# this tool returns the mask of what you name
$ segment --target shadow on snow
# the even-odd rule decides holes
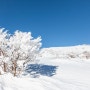
[[[50,77],[54,75],[55,75],[57,67],[57,66],[46,65],[40,64],[31,64],[27,66],[26,70],[25,70],[27,74],[29,74],[34,78],[39,77],[41,75]]]

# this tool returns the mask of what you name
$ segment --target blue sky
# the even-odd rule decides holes
[[[33,37],[41,36],[42,38],[43,47],[51,47],[64,46],[68,46],[84,44],[90,44],[90,0],[0,0],[0,26],[5,28],[7,29],[12,33],[16,30],[27,31],[25,32],[31,31]]]

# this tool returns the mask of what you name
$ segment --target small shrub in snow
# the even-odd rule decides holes
[[[86,59],[90,59],[90,51],[84,51],[78,56],[85,58]]]
[[[25,32],[17,31],[13,34],[15,35],[11,35],[9,34],[5,31],[3,30],[5,29],[0,29],[0,57],[1,75],[3,71],[4,72],[10,72],[15,76],[18,74],[16,73],[20,71],[21,72],[22,72],[27,64],[28,63],[33,61],[36,59],[36,55],[37,56],[41,46],[41,37],[39,37],[35,39],[31,36],[31,32]]]

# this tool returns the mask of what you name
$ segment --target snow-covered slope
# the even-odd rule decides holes
[[[26,71],[27,72],[23,75],[19,77],[14,77],[10,74],[5,74],[0,76],[0,90],[90,90],[90,61],[89,57],[90,47],[89,45],[81,45],[81,46],[63,47],[57,47],[41,49],[43,50],[40,53],[40,58],[39,56],[40,62],[37,64],[33,64],[29,65]],[[75,56],[70,56],[70,55],[74,55]]]
[[[47,58],[61,58],[68,59],[66,58],[71,59],[77,58],[80,59],[90,59],[90,45],[78,45],[78,46],[64,47],[56,47],[46,48],[42,49],[40,53],[40,57]]]

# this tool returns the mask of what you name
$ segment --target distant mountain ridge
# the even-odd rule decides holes
[[[83,59],[90,59],[90,45],[76,45],[78,46],[74,46],[62,47],[53,47],[47,48],[43,48],[40,53],[40,57],[45,58],[61,58],[66,59],[67,58],[72,59],[76,58]]]

